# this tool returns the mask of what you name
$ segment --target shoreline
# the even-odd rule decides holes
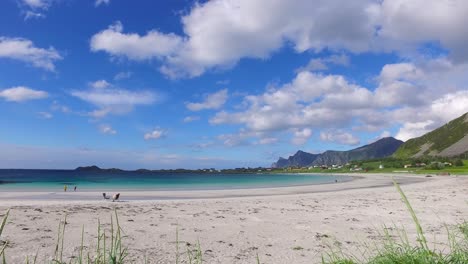
[[[361,178],[345,183],[299,187],[289,191],[282,188],[263,193],[242,190],[244,196],[229,197],[225,190],[223,196],[206,194],[193,199],[129,200],[114,202],[100,200],[49,200],[21,199],[17,197],[5,200],[5,193],[0,193],[0,216],[12,209],[1,240],[9,241],[6,253],[8,263],[24,263],[26,256],[33,257],[39,249],[38,263],[49,260],[54,251],[57,234],[57,225],[67,215],[67,224],[64,246],[64,257],[77,256],[81,239],[81,233],[84,226],[84,246],[94,253],[96,242],[96,228],[99,220],[108,233],[110,226],[110,216],[117,210],[122,229],[125,234],[124,245],[128,247],[128,262],[133,263],[144,263],[144,256],[148,256],[149,263],[175,263],[175,236],[178,231],[181,250],[181,259],[186,259],[186,249],[193,250],[200,243],[205,263],[228,263],[239,264],[256,263],[257,253],[261,262],[277,264],[288,263],[302,264],[311,263],[321,263],[321,256],[328,251],[326,246],[339,244],[344,252],[360,252],[364,242],[379,243],[384,239],[381,233],[383,226],[391,226],[399,231],[404,227],[410,241],[416,243],[417,233],[412,219],[398,192],[391,184],[391,175],[382,176],[366,174]],[[427,178],[423,175],[396,175],[426,233],[430,244],[437,240],[436,247],[442,249],[446,247],[446,227],[468,220],[468,177],[438,176]]]
[[[252,186],[246,185],[237,185],[229,187],[213,185],[205,187],[197,187],[196,185],[192,187],[174,187],[138,188],[127,188],[129,189],[118,187],[112,188],[113,192],[170,192],[207,191],[214,191],[237,190],[246,190],[263,189],[282,188],[318,185],[335,184],[337,182],[325,182],[297,183],[291,184],[283,183],[286,185],[256,185]],[[0,184],[0,193],[5,192],[24,192],[59,193],[61,192],[59,187],[54,189],[43,187],[13,187],[9,190],[5,190]],[[360,177],[346,174],[332,174],[310,173],[281,173],[284,175],[293,175],[331,177],[339,178],[339,182],[348,182]],[[82,193],[97,192],[101,191],[95,187],[89,188],[89,186],[84,188],[79,185],[75,186],[80,187],[78,192]],[[70,188],[76,184],[65,184],[70,187],[68,193],[74,193],[74,191]],[[275,172],[270,174],[273,175],[277,175]],[[262,173],[268,175],[270,173]]]
[[[356,173],[351,175],[335,174],[326,174],[331,177],[342,176],[348,176],[349,180],[332,183],[324,183],[293,186],[277,187],[249,188],[219,189],[185,190],[130,190],[120,189],[97,191],[94,190],[61,192],[41,191],[0,191],[0,199],[3,203],[8,202],[13,203],[17,201],[24,203],[28,201],[34,204],[40,203],[40,201],[65,202],[95,202],[100,203],[109,201],[102,198],[103,191],[108,195],[115,193],[121,193],[120,203],[121,202],[172,200],[222,199],[227,198],[260,197],[294,195],[317,193],[338,192],[348,190],[385,187],[393,185],[392,177],[402,185],[404,185],[429,181],[437,177],[447,177],[445,176],[433,176],[428,179],[425,175],[413,174],[406,174],[404,175],[392,173],[387,174],[377,173]],[[323,175],[314,173],[303,173],[311,175]]]

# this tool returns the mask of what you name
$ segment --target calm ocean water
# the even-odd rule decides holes
[[[126,172],[90,172],[66,170],[0,170],[0,191],[31,190],[43,190],[52,191],[63,190],[64,185],[67,185],[70,191],[77,185],[78,190],[101,190],[105,189],[128,190],[192,190],[215,189],[257,188],[268,187],[281,187],[328,183],[334,183],[335,180],[342,181],[346,181],[350,177],[342,176],[330,176],[298,174],[232,174],[212,173],[208,174],[186,173],[148,173]]]

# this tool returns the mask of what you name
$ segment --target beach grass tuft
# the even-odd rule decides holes
[[[352,264],[356,263],[377,264],[463,264],[468,263],[468,222],[464,222],[451,229],[447,227],[447,232],[449,244],[448,247],[448,252],[430,249],[421,225],[418,218],[407,197],[398,184],[394,179],[394,184],[409,212],[415,225],[417,234],[416,246],[409,241],[405,229],[397,233],[398,240],[393,239],[388,228],[384,228],[384,240],[380,245],[376,245],[372,252],[373,254],[365,260],[359,259],[353,256],[348,256],[339,251],[331,251],[326,253],[322,258],[322,264]]]

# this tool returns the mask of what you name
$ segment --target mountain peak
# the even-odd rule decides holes
[[[276,167],[304,167],[312,165],[323,165],[344,164],[353,160],[360,160],[386,157],[393,154],[403,142],[392,137],[387,137],[378,140],[370,144],[366,145],[347,151],[339,151],[329,150],[319,154],[312,154],[299,150],[292,156],[287,159],[280,159],[271,166]]]

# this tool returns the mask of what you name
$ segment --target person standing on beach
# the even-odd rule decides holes
[[[64,192],[68,191],[67,190],[67,185],[64,185]]]
[[[74,186],[74,190],[76,193],[77,186]]]

